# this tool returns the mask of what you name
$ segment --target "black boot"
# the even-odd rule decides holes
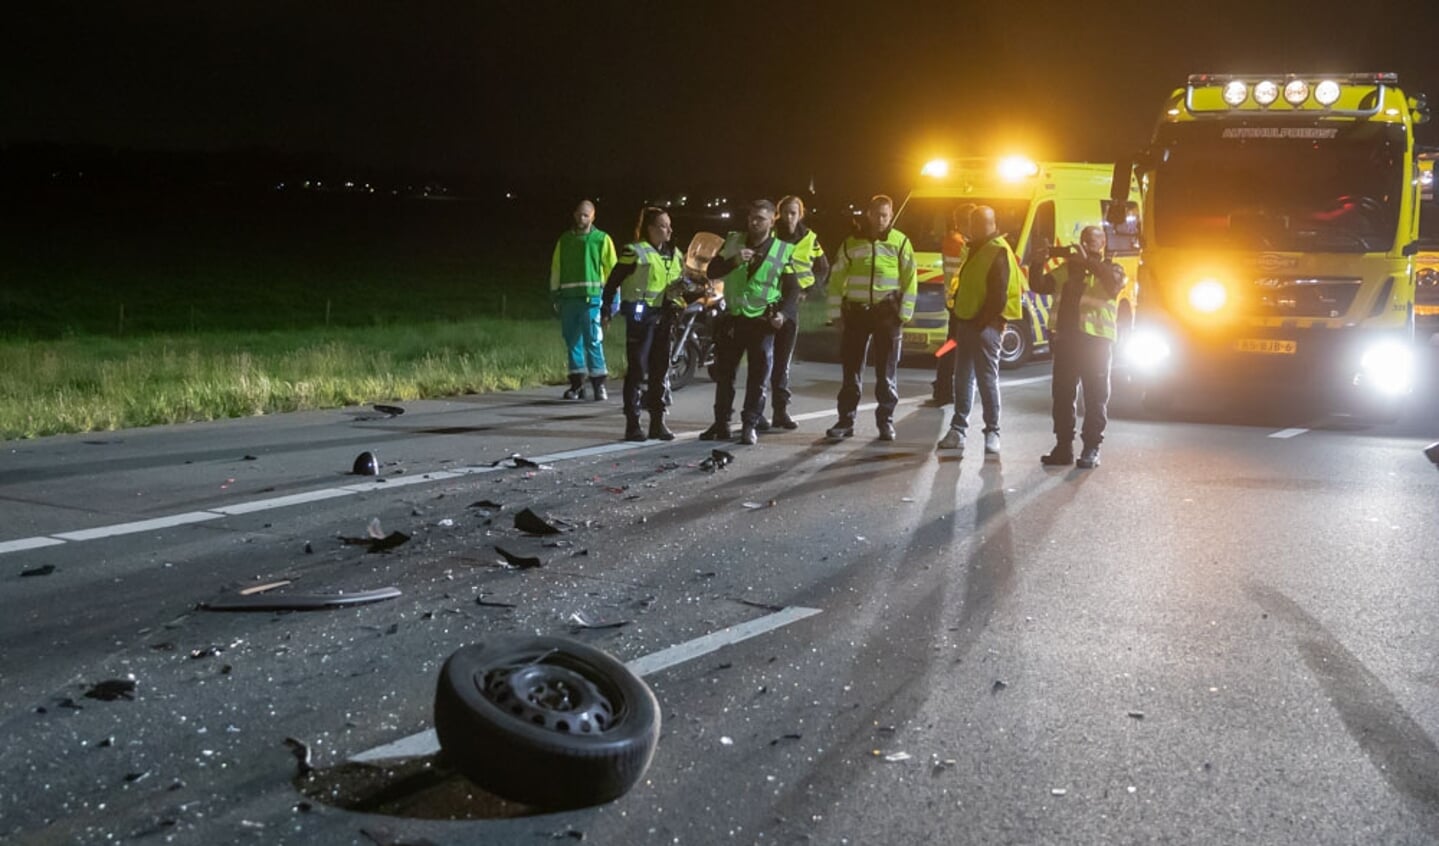
[[[712,426],[707,429],[699,436],[700,440],[707,441],[729,441],[733,436],[729,422],[715,422]]]
[[[583,398],[584,374],[571,373],[569,376],[569,388],[564,392],[563,398],[567,400],[577,400]]]
[[[598,401],[603,401],[608,399],[606,384],[607,377],[603,375],[592,377],[591,381],[593,388],[593,400]]]
[[[1072,440],[1059,439],[1050,453],[1040,457],[1041,465],[1048,466],[1066,466],[1074,463]]]
[[[663,441],[673,441],[676,437],[674,433],[666,426],[664,413],[651,413],[649,423],[648,438]]]
[[[798,424],[788,413],[786,407],[776,407],[770,422],[774,427],[787,430],[794,430],[798,428]]]
[[[645,434],[640,425],[639,418],[635,416],[626,418],[626,427],[624,440],[631,441],[642,442],[646,440]]]
[[[1076,461],[1076,466],[1083,469],[1092,469],[1098,467],[1100,463],[1099,445],[1085,445],[1080,458]]]

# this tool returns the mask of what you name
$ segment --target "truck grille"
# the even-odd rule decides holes
[[[1248,310],[1255,316],[1280,317],[1338,318],[1347,313],[1359,291],[1362,280],[1354,278],[1261,278],[1254,281]]]

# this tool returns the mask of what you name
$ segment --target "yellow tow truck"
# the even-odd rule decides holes
[[[1395,420],[1414,381],[1415,259],[1420,247],[1420,163],[1414,152],[1414,127],[1428,118],[1425,99],[1406,96],[1393,73],[1346,74],[1193,75],[1166,100],[1150,145],[1113,174],[1112,196],[1124,197],[1134,175],[1142,181],[1144,230],[1139,281],[1145,305],[1127,342],[1118,350],[1116,369],[1150,411],[1162,411],[1179,392],[1203,385],[1296,389],[1363,416]]]
[[[1036,162],[1017,156],[994,159],[932,160],[920,172],[926,181],[912,190],[896,215],[895,225],[909,237],[915,250],[919,284],[914,318],[905,328],[902,345],[906,354],[934,352],[946,341],[948,322],[946,299],[947,280],[941,250],[956,208],[967,204],[992,206],[1001,232],[1012,245],[1025,272],[1040,246],[1055,254],[1078,243],[1081,230],[1088,225],[1103,225],[1107,231],[1110,256],[1125,268],[1130,281],[1119,297],[1119,326],[1122,334],[1131,325],[1135,308],[1135,281],[1139,250],[1138,231],[1139,195],[1137,181],[1118,208],[1121,213],[1118,224],[1107,221],[1114,164]],[[1000,364],[1012,368],[1049,349],[1048,314],[1052,297],[1027,290],[1022,297],[1023,319],[1009,324],[1001,341]]]

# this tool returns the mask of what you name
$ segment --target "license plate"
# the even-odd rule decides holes
[[[1294,355],[1297,351],[1297,342],[1291,340],[1269,339],[1240,339],[1237,343],[1237,347],[1240,352],[1251,353],[1288,355]]]
[[[928,344],[928,334],[920,332],[905,332],[903,336],[903,342],[905,346],[926,347]]]

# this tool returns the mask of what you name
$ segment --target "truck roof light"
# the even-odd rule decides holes
[[[1309,84],[1301,79],[1292,79],[1284,86],[1284,97],[1287,102],[1294,106],[1298,106],[1304,103],[1308,99],[1310,91]]]
[[[949,172],[949,164],[947,160],[940,158],[936,158],[925,163],[921,170],[921,175],[941,179],[946,177]]]
[[[1248,97],[1248,86],[1244,81],[1236,79],[1228,82],[1224,85],[1222,96],[1225,102],[1232,107],[1237,107],[1243,104]]]
[[[1314,96],[1317,102],[1326,107],[1331,106],[1339,99],[1340,93],[1340,87],[1337,81],[1330,79],[1326,79],[1319,82],[1314,89]]]
[[[1331,79],[1341,83],[1385,85],[1398,85],[1398,74],[1393,72],[1364,72],[1359,73],[1311,75],[1311,78]],[[1201,73],[1188,76],[1187,84],[1191,86],[1210,85],[1222,85],[1232,80],[1243,79],[1243,75]],[[1293,74],[1273,74],[1272,76],[1291,79],[1297,76]]]
[[[1256,102],[1262,106],[1268,106],[1274,103],[1278,99],[1279,93],[1279,87],[1274,81],[1266,79],[1256,83],[1253,89],[1253,96]]]

